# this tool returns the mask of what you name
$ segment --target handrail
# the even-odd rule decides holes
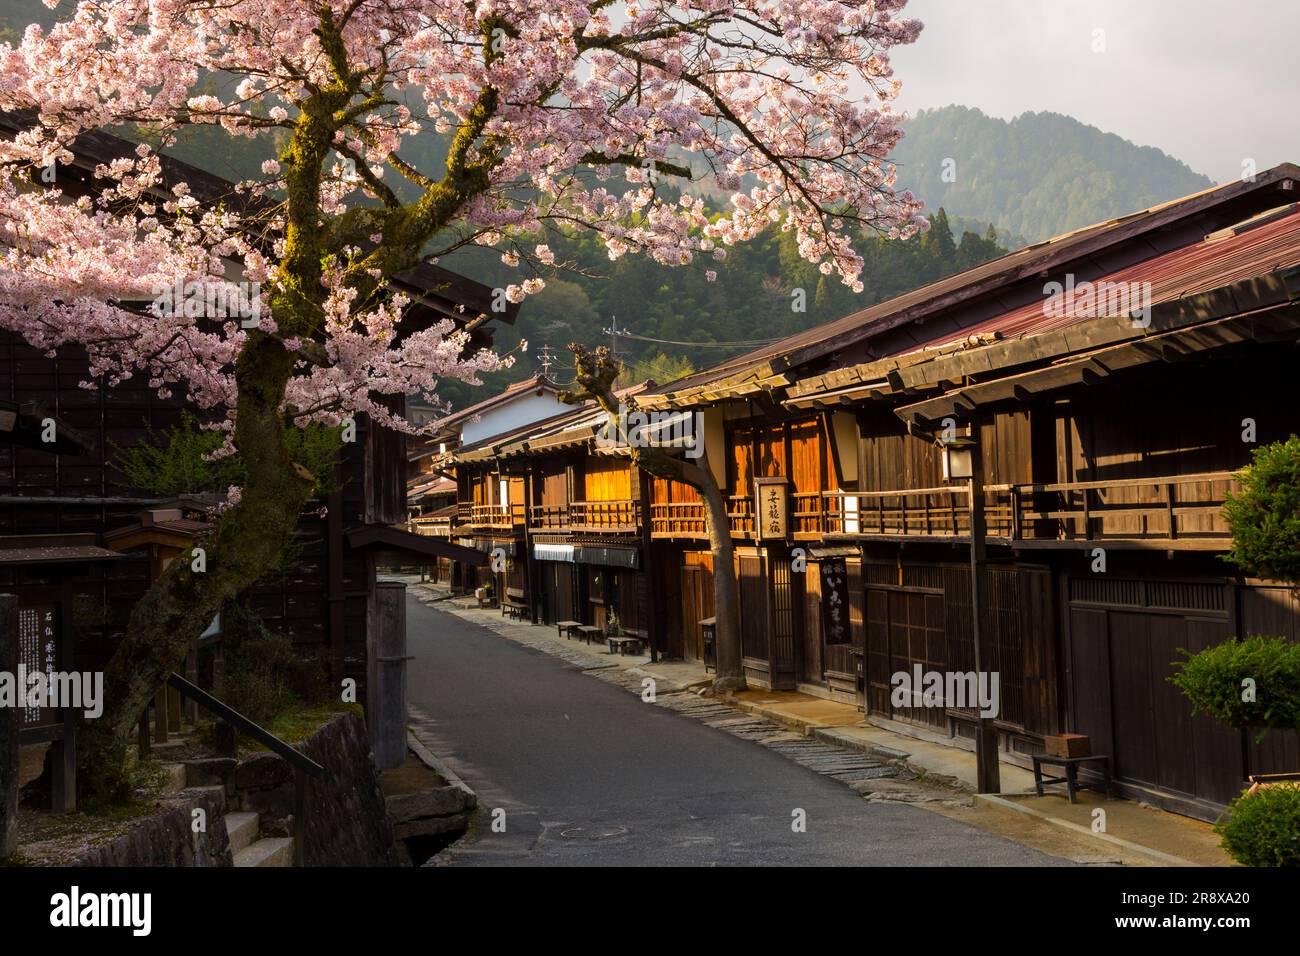
[[[908,496],[916,496],[941,493],[963,495],[968,494],[969,487],[964,485],[952,485],[933,488],[910,488],[891,490],[849,491],[841,489],[824,491],[820,493],[822,497],[830,498],[835,497],[878,498]],[[986,490],[994,490],[996,486],[986,486]]]
[[[299,770],[313,777],[321,776],[325,770],[323,766],[218,699],[209,694],[180,675],[173,672],[167,677],[167,684],[178,692],[233,726],[238,730],[257,740]]]
[[[1069,491],[1099,490],[1118,487],[1157,487],[1169,484],[1183,484],[1233,480],[1238,477],[1239,472],[1227,471],[1219,471],[1179,475],[1150,477],[1144,478],[1120,478],[1079,482],[1043,484],[1025,484],[1017,486],[1022,492],[1043,493],[1051,493]]]
[[[287,762],[294,771],[293,836],[293,861],[295,866],[303,866],[305,861],[305,825],[307,805],[306,777],[320,777],[326,772],[324,767],[303,753],[269,732],[253,721],[173,671],[167,678],[167,685],[232,726],[257,740]]]

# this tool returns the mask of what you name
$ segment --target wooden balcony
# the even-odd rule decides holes
[[[605,501],[576,501],[565,504],[533,506],[530,527],[535,532],[591,533],[604,534],[630,534],[639,532],[641,516],[640,503],[633,499]]]
[[[1010,538],[1034,542],[1112,541],[1157,542],[1172,548],[1225,550],[1232,536],[1222,510],[1228,494],[1241,491],[1235,472],[1212,472],[1197,474],[1138,479],[1015,486],[1008,491],[1008,512],[1011,516]]]
[[[707,537],[705,506],[703,502],[669,502],[651,504],[652,536],[658,538],[702,539]],[[755,529],[754,500],[747,496],[729,496],[726,500],[732,538],[740,539],[753,538]]]
[[[727,500],[727,507],[732,537],[737,538],[752,538],[755,534],[754,498],[750,496],[729,496]]]
[[[969,533],[968,489],[960,485],[881,492],[824,492],[821,497],[823,509],[819,531],[826,535],[885,537],[958,537]],[[986,496],[986,504],[990,534],[997,536],[1000,530],[1001,504],[997,499],[999,492],[991,490]]]
[[[1225,550],[1232,536],[1221,512],[1228,493],[1240,489],[1234,472],[1215,472],[1176,476],[1051,484],[993,485],[984,487],[988,539],[1021,547],[1071,547],[1080,542],[1122,542],[1127,545],[1192,550]],[[969,537],[968,491],[962,484],[939,487],[867,492],[835,491],[791,494],[789,501],[790,531],[794,540],[836,538],[879,540],[961,540]],[[703,539],[706,535],[704,508],[701,502],[656,503],[651,506],[652,535],[657,538]],[[750,539],[754,534],[753,498],[734,495],[727,500],[733,538]]]
[[[455,525],[459,528],[473,530],[511,531],[524,526],[526,515],[524,504],[511,505],[495,504],[486,505],[478,504],[458,503]]]
[[[986,486],[984,490],[988,538],[1028,547],[1068,547],[1077,542],[1123,542],[1140,545],[1146,543],[1174,549],[1225,550],[1232,535],[1221,512],[1228,493],[1240,489],[1234,472],[1215,472],[1179,476],[1070,483]],[[966,487],[953,486],[884,492],[827,492],[823,494],[822,535],[879,539],[967,538],[970,530]]]

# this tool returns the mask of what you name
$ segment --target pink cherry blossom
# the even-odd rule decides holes
[[[318,288],[307,293],[321,314],[314,328],[283,333],[299,364],[283,398],[302,417],[333,422],[362,411],[391,427],[414,431],[379,403],[384,395],[435,394],[446,376],[473,382],[504,360],[485,352],[467,353],[467,336],[448,319],[400,338],[396,328],[409,305],[390,282],[421,253],[432,261],[461,246],[505,246],[504,261],[532,270],[555,263],[550,247],[537,241],[548,228],[596,232],[612,259],[639,253],[667,266],[690,264],[700,253],[722,262],[728,248],[774,226],[794,232],[799,255],[859,289],[863,260],[853,244],[862,226],[903,238],[926,228],[918,199],[896,189],[888,154],[902,134],[889,52],[916,39],[922,26],[901,16],[905,0],[374,0],[64,0],[44,0],[64,15],[54,28],[28,27],[20,43],[0,45],[0,110],[31,116],[29,127],[0,146],[0,324],[47,352],[74,345],[87,349],[93,374],[111,385],[141,374],[161,392],[181,385],[198,405],[235,414],[239,403],[232,370],[250,335],[279,335],[272,300],[285,289],[290,210],[281,191],[292,176],[315,175],[309,208],[294,211],[324,243]],[[327,147],[305,174],[289,148],[262,166],[263,180],[238,185],[246,203],[203,204],[183,182],[166,189],[158,155],[149,147],[97,169],[98,192],[73,202],[39,174],[53,162],[69,162],[74,138],[89,130],[127,126],[150,130],[165,147],[181,126],[218,125],[240,149],[239,138],[297,137],[306,106],[320,107],[325,91],[342,99],[320,112]],[[450,186],[460,190],[445,222],[403,250],[404,232],[374,218],[348,233],[352,216],[405,209],[390,182],[405,179],[430,204]],[[419,168],[408,143],[426,128],[459,134],[446,167]],[[706,168],[732,195],[727,209],[711,210],[688,186]],[[240,302],[241,314],[154,307],[169,290],[182,291],[186,302]],[[501,291],[513,303],[539,291],[545,282],[530,272]],[[526,265],[514,249],[534,249]]]

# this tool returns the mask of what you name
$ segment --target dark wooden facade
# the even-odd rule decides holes
[[[92,439],[93,450],[83,455],[53,454],[43,450],[0,444],[0,535],[98,535],[134,523],[141,508],[158,500],[131,486],[112,464],[115,446],[123,448],[149,441],[149,430],[162,431],[178,423],[185,406],[183,398],[160,399],[142,383],[90,391],[79,386],[89,371],[84,356],[69,348],[49,358],[10,334],[0,334],[0,396],[21,406],[38,407]],[[271,630],[287,634],[302,651],[330,660],[341,675],[364,681],[366,653],[366,605],[374,580],[374,558],[365,551],[346,547],[342,530],[373,523],[392,524],[405,520],[405,447],[402,439],[361,419],[355,443],[345,446],[338,474],[339,489],[326,499],[314,502],[299,524],[296,566],[257,585],[246,599]],[[123,560],[87,566],[77,581],[80,667],[99,669],[106,663],[133,607],[150,584],[150,555],[144,551],[128,553]],[[51,567],[0,569],[0,588],[18,593],[22,602],[38,601],[55,582]]]
[[[461,580],[467,588],[491,578],[500,595],[528,605],[532,618],[542,624],[571,619],[603,628],[614,617],[623,630],[647,635],[650,618],[641,534],[642,496],[649,483],[624,457],[593,455],[590,429],[582,430],[555,448],[533,451],[512,447],[502,456],[457,461],[458,504],[449,534],[455,539],[487,552],[500,548],[508,552],[504,569],[480,569],[478,578]]]

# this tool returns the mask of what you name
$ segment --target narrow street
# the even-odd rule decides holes
[[[435,722],[434,750],[479,794],[478,829],[442,855],[458,865],[1064,865],[1063,861],[915,807],[889,803],[868,803],[842,783],[812,771],[771,750],[649,703],[617,686],[593,678],[561,660],[517,644],[450,613],[407,598],[411,703]],[[796,809],[805,812],[806,832],[792,829]],[[494,811],[504,811],[505,832],[493,832]]]

